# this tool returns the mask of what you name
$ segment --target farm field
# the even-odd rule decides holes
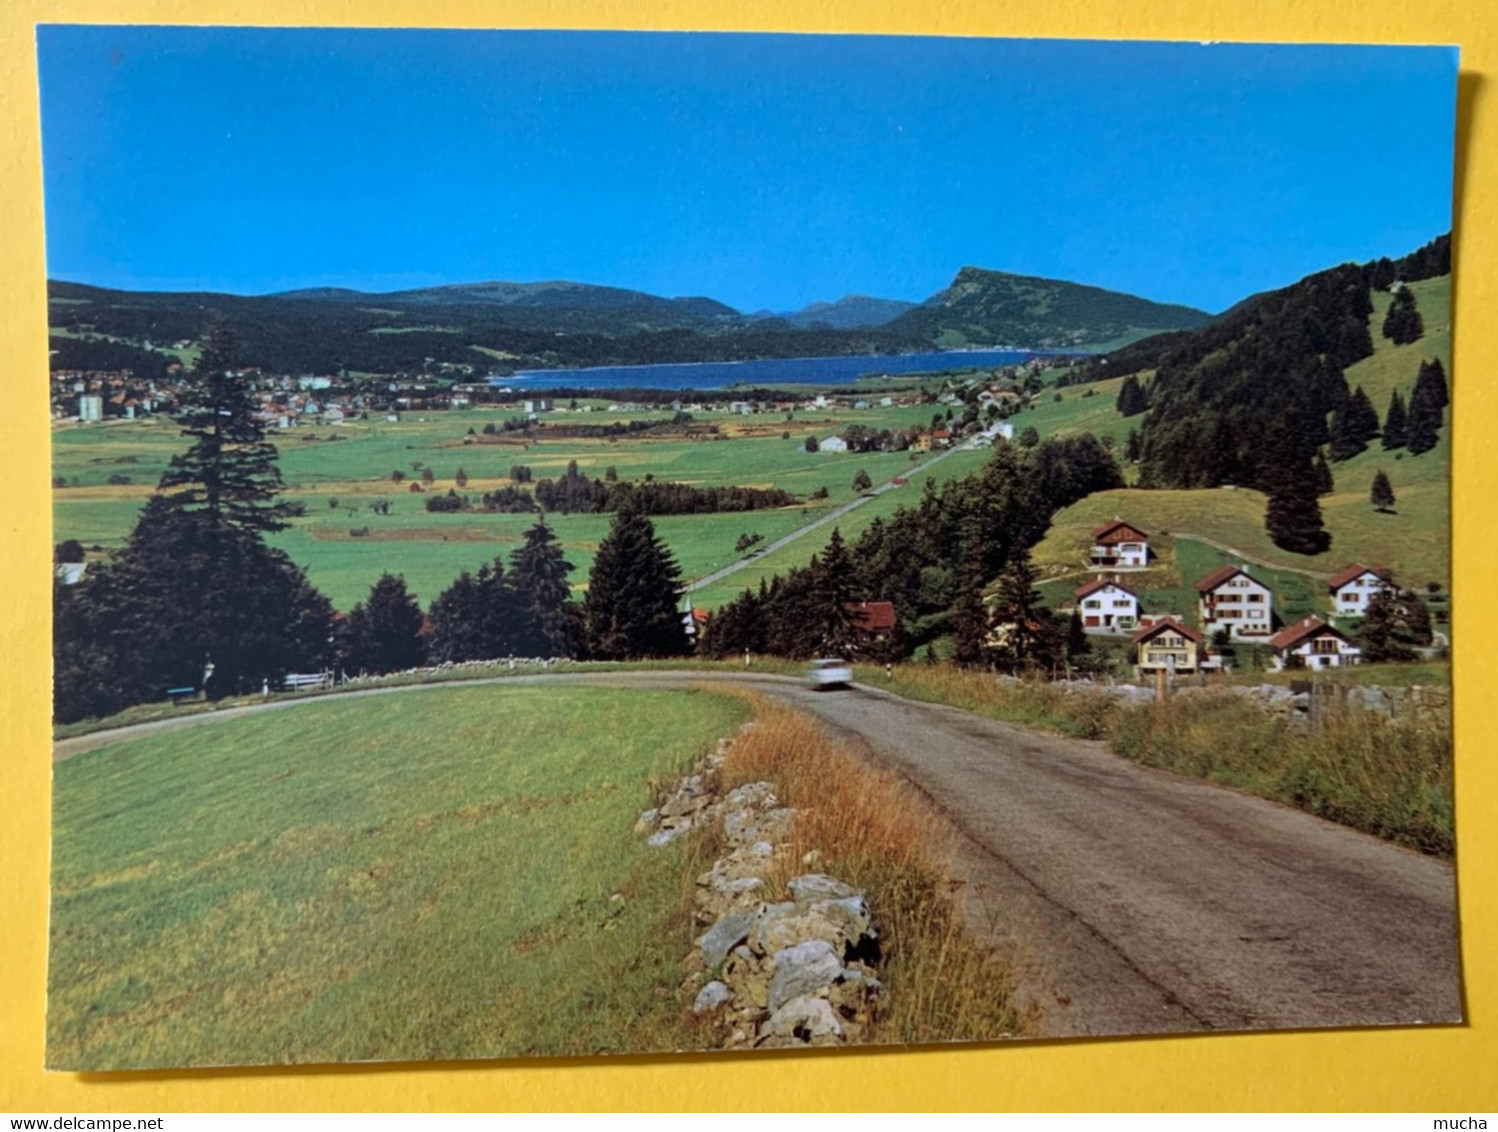
[[[631,827],[656,790],[737,727],[750,711],[740,700],[704,693],[447,687],[403,693],[399,711],[371,700],[321,703],[217,724],[212,744],[186,731],[113,745],[56,765],[47,1063],[72,1069],[591,1053],[680,1047],[677,958],[689,948],[693,928],[684,894],[700,864],[691,843],[651,850]]]
[[[274,538],[339,608],[350,609],[384,570],[402,573],[423,603],[431,601],[464,569],[472,570],[517,546],[536,516],[482,513],[429,513],[409,485],[429,465],[435,478],[428,491],[446,493],[461,467],[469,479],[462,492],[474,498],[508,483],[510,466],[524,463],[538,479],[561,475],[573,459],[585,475],[600,477],[612,466],[622,480],[648,476],[702,486],[779,487],[803,497],[804,505],[756,512],[657,517],[657,529],[676,555],[687,580],[710,573],[740,557],[733,547],[741,535],[758,533],[767,543],[854,496],[852,479],[863,468],[876,483],[909,471],[911,453],[806,453],[805,437],[831,435],[856,422],[874,428],[929,425],[933,406],[798,414],[793,422],[770,416],[712,418],[732,439],[545,439],[534,445],[463,443],[469,429],[505,419],[509,411],[455,412],[400,421],[352,422],[329,428],[303,428],[275,434],[288,500],[304,505],[307,514]],[[108,550],[122,545],[138,511],[182,441],[176,425],[164,420],[64,428],[54,432],[54,475],[69,484],[54,491],[54,537]],[[608,515],[554,515],[548,517],[575,567],[574,586],[583,587],[597,546],[609,527]],[[669,419],[670,413],[594,414],[565,419],[600,425],[614,420]],[[831,530],[810,536],[800,562],[818,547]],[[823,486],[829,494],[822,501],[807,498]],[[942,476],[965,456],[961,454],[941,467]],[[375,502],[389,505],[388,515],[372,511]],[[391,472],[399,469],[406,479],[392,483]],[[129,483],[108,483],[110,477],[128,477]]]

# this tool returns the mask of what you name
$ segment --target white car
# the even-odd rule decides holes
[[[848,686],[853,680],[852,667],[847,660],[840,658],[821,658],[812,661],[807,674],[808,680],[812,687],[820,689]]]

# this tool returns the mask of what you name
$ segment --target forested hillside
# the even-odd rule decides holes
[[[1068,348],[1094,345],[1134,335],[1200,326],[1211,317],[1205,312],[1188,307],[1156,303],[1130,295],[1069,282],[963,267],[949,287],[889,324],[889,331],[946,346],[981,345],[1018,345]]]

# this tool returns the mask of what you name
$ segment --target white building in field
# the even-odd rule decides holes
[[[1273,620],[1273,593],[1268,587],[1254,578],[1243,567],[1223,566],[1196,583],[1199,596],[1199,622],[1204,632],[1210,635],[1221,629],[1226,629],[1231,637],[1239,639],[1266,639],[1271,636]]]
[[[1388,572],[1354,563],[1331,577],[1328,584],[1332,598],[1334,611],[1338,616],[1361,617],[1366,615],[1368,603],[1375,594],[1385,591],[1393,592],[1394,586]]]
[[[100,395],[86,394],[78,397],[78,417],[81,422],[97,422],[103,420],[103,399]]]
[[[823,439],[819,445],[819,451],[824,452],[847,452],[847,442],[840,437],[834,436]]]
[[[1278,669],[1308,669],[1313,670],[1354,665],[1361,661],[1362,650],[1336,629],[1314,616],[1310,616],[1272,636],[1269,642],[1275,653],[1275,663]]]
[[[1109,522],[1092,530],[1093,547],[1089,558],[1093,567],[1121,570],[1136,570],[1148,568],[1148,537],[1145,532],[1119,519]]]
[[[1133,631],[1137,626],[1139,615],[1139,598],[1132,590],[1116,581],[1105,578],[1099,578],[1075,590],[1076,603],[1084,631],[1091,634],[1119,634]]]

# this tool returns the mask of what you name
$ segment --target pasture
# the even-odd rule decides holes
[[[656,526],[690,581],[735,561],[739,536],[758,533],[767,543],[855,496],[851,481],[861,468],[877,483],[907,473],[913,462],[909,453],[807,453],[806,437],[827,437],[855,423],[878,429],[930,424],[933,406],[802,413],[702,417],[720,426],[724,439],[637,436],[603,439],[542,438],[536,444],[482,442],[486,422],[502,423],[513,411],[492,409],[411,415],[397,423],[375,420],[275,431],[287,499],[307,511],[275,539],[340,609],[363,599],[382,571],[402,573],[424,604],[436,597],[464,569],[472,570],[517,546],[536,516],[472,512],[430,513],[424,509],[428,494],[456,489],[474,499],[507,483],[512,465],[526,464],[537,479],[559,476],[574,459],[584,474],[601,478],[611,466],[621,479],[654,478],[706,486],[778,487],[803,497],[802,505],[754,512],[657,517]],[[76,538],[87,547],[106,550],[121,546],[147,496],[183,440],[170,420],[63,427],[53,433],[53,473],[67,485],[54,490],[54,539]],[[594,552],[609,526],[608,515],[548,515],[574,567],[573,586],[584,588]],[[553,423],[605,424],[615,420],[667,420],[670,413],[603,413],[549,415]],[[830,528],[797,547],[801,562],[824,542]],[[410,491],[427,467],[435,479],[420,494]],[[939,467],[941,476],[953,474],[959,456]],[[461,467],[469,482],[460,490],[454,481]],[[917,482],[897,496],[912,497],[921,489]],[[825,486],[826,499],[809,498]]]
[[[743,701],[711,694],[574,688],[446,688],[309,704],[212,725],[212,742],[189,730],[119,743],[56,765],[47,1063],[72,1070],[377,1059],[434,1059],[661,1050],[681,1047],[678,961],[693,936],[688,899],[702,850],[691,840],[652,850],[631,826],[658,791],[750,714]]]

